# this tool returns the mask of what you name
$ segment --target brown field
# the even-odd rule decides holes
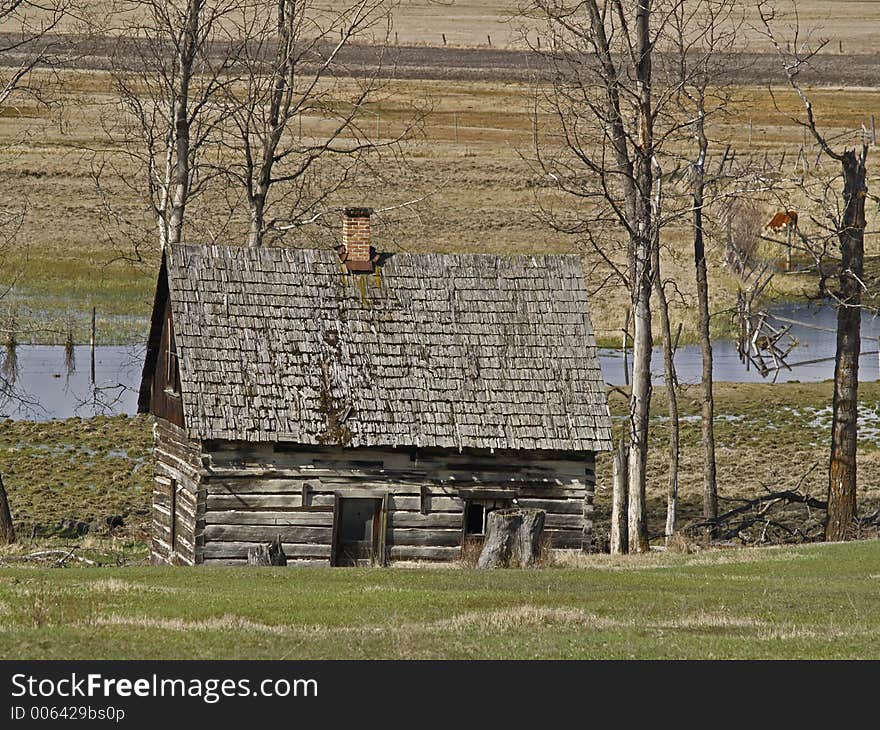
[[[15,291],[0,304],[0,322],[11,307],[20,307],[18,320],[33,323],[21,334],[22,341],[63,342],[63,322],[71,312],[79,341],[84,337],[85,313],[97,306],[100,342],[138,339],[150,307],[156,260],[148,213],[134,192],[109,178],[112,207],[142,228],[142,259],[133,261],[133,244],[107,219],[92,176],[100,159],[109,160],[133,181],[141,173],[115,151],[104,129],[118,117],[109,73],[98,70],[67,70],[59,76],[63,107],[47,109],[30,103],[5,110],[0,141],[7,143],[0,161],[0,198],[7,207],[26,205],[27,213],[8,270],[20,274]],[[389,168],[390,182],[339,198],[336,204],[367,204],[379,208],[424,197],[415,208],[395,211],[377,221],[376,245],[387,250],[520,253],[539,252],[584,252],[579,242],[553,232],[536,217],[537,196],[548,194],[530,163],[532,128],[530,102],[534,87],[525,81],[390,79],[383,101],[373,106],[382,136],[398,132],[412,102],[431,106],[421,134],[408,145],[409,166],[401,171]],[[788,155],[782,173],[790,175],[804,137],[796,124],[774,108],[766,92],[757,87],[740,87],[740,102],[716,132],[719,138],[729,138],[738,156],[759,164],[767,152],[774,167],[783,151]],[[819,121],[831,135],[858,125],[876,110],[880,115],[880,89],[819,87],[812,94]],[[693,337],[694,319],[691,309],[693,279],[687,226],[683,224],[666,231],[670,252],[664,256],[664,277],[675,281],[683,297],[673,304],[673,322],[683,321],[685,341]],[[617,286],[594,298],[592,314],[600,342],[617,344],[626,300]],[[711,277],[715,312],[729,309],[739,282],[722,264],[720,241],[710,241]],[[191,208],[191,237],[235,245],[243,239],[242,220],[213,239],[211,198]],[[773,295],[793,297],[815,290],[812,276],[778,275]],[[780,88],[776,99],[784,112],[797,112],[795,96]],[[783,247],[766,244],[766,256],[781,259]],[[868,236],[868,255],[880,255],[876,236]],[[288,236],[284,245],[310,245],[313,241]],[[718,333],[726,332],[727,318],[719,316],[713,325]],[[870,209],[869,231],[876,229],[874,206]],[[813,165],[816,153],[808,143],[807,156]],[[833,168],[826,162],[817,174],[829,174]],[[716,164],[723,149],[717,144],[713,154]]]

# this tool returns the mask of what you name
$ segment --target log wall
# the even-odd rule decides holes
[[[245,564],[248,547],[280,537],[291,564],[303,563],[328,564],[331,557],[334,503],[337,497],[382,497],[388,493],[386,557],[391,560],[453,560],[459,557],[463,533],[464,498],[488,493],[514,496],[520,506],[541,508],[547,512],[545,533],[554,548],[589,548],[595,475],[595,455],[560,452],[459,452],[448,450],[319,449],[222,442],[204,444],[205,464],[199,475],[205,510],[198,522],[197,561],[209,564]]]
[[[152,498],[153,527],[151,557],[153,564],[179,564],[192,565],[198,562],[197,551],[201,548],[199,535],[203,531],[204,491],[200,491],[201,450],[198,444],[188,439],[183,429],[163,419],[156,418],[154,426],[155,467]]]

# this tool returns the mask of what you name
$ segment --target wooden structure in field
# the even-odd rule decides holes
[[[546,509],[546,531],[553,547],[586,549],[590,542],[596,451],[611,448],[610,420],[588,312],[587,291],[579,258],[572,256],[377,254],[369,244],[369,210],[347,209],[340,251],[174,245],[162,259],[138,410],[155,415],[155,465],[152,556],[155,563],[246,563],[248,549],[279,537],[291,565],[308,562],[336,565],[457,559],[465,541],[481,539],[491,510],[516,505]]]

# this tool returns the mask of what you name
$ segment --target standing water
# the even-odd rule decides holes
[[[26,419],[42,421],[54,418],[89,417],[100,415],[135,414],[137,409],[137,397],[145,351],[144,346],[99,346],[95,348],[95,385],[91,383],[90,351],[88,346],[74,347],[73,370],[68,371],[64,346],[20,345],[16,348],[17,362],[17,375],[14,388],[15,398],[0,399],[0,418]]]
[[[144,346],[100,346],[96,348],[95,387],[90,382],[89,347],[75,347],[75,369],[68,374],[63,346],[18,346],[17,351],[19,375],[15,387],[21,398],[0,403],[0,418],[43,420],[76,416],[88,417],[100,414],[135,414],[137,407],[137,397],[145,350]],[[790,368],[763,377],[754,367],[748,369],[740,362],[735,342],[726,339],[713,342],[714,379],[720,382],[774,382],[816,382],[832,378],[834,373],[836,310],[828,305],[804,304],[783,304],[768,309],[772,315],[805,323],[792,326],[791,333],[799,343],[787,358]],[[862,381],[877,380],[880,375],[877,352],[880,333],[880,319],[864,314],[862,321],[862,355],[859,374]],[[678,348],[675,363],[679,382],[685,384],[699,383],[701,371],[701,356],[698,344]],[[602,349],[599,354],[605,380],[612,385],[624,385],[623,357],[621,351]],[[656,383],[663,383],[662,348],[656,347],[652,359],[652,372]]]
[[[833,378],[836,349],[836,310],[833,306],[817,304],[789,303],[767,308],[768,314],[781,318],[772,324],[777,327],[790,324],[782,320],[793,320],[804,324],[791,324],[790,334],[797,340],[797,345],[785,359],[789,367],[763,376],[753,365],[748,370],[740,360],[736,342],[729,340],[713,340],[713,378],[719,382],[815,382]],[[862,343],[859,373],[859,381],[873,381],[880,378],[878,363],[878,338],[880,334],[880,318],[863,312],[861,331]],[[683,384],[700,383],[702,362],[699,344],[678,347],[675,358],[675,365],[678,381]],[[624,385],[623,355],[620,350],[601,349],[600,362],[606,382],[615,385]],[[662,347],[654,347],[652,358],[652,375],[655,382],[662,383],[664,379]],[[630,370],[632,353],[628,352]]]

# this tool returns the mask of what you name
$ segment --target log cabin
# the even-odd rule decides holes
[[[378,253],[370,241],[370,209],[348,208],[343,217],[342,245],[336,250],[173,245],[162,258],[137,409],[154,416],[155,466],[152,500],[152,562],[159,564],[245,564],[249,548],[279,538],[290,564],[354,565],[458,559],[465,544],[481,540],[491,510],[516,505],[546,510],[545,535],[553,549],[590,549],[596,453],[611,448],[610,418],[589,315],[587,288],[579,257],[567,255],[518,256]]]

